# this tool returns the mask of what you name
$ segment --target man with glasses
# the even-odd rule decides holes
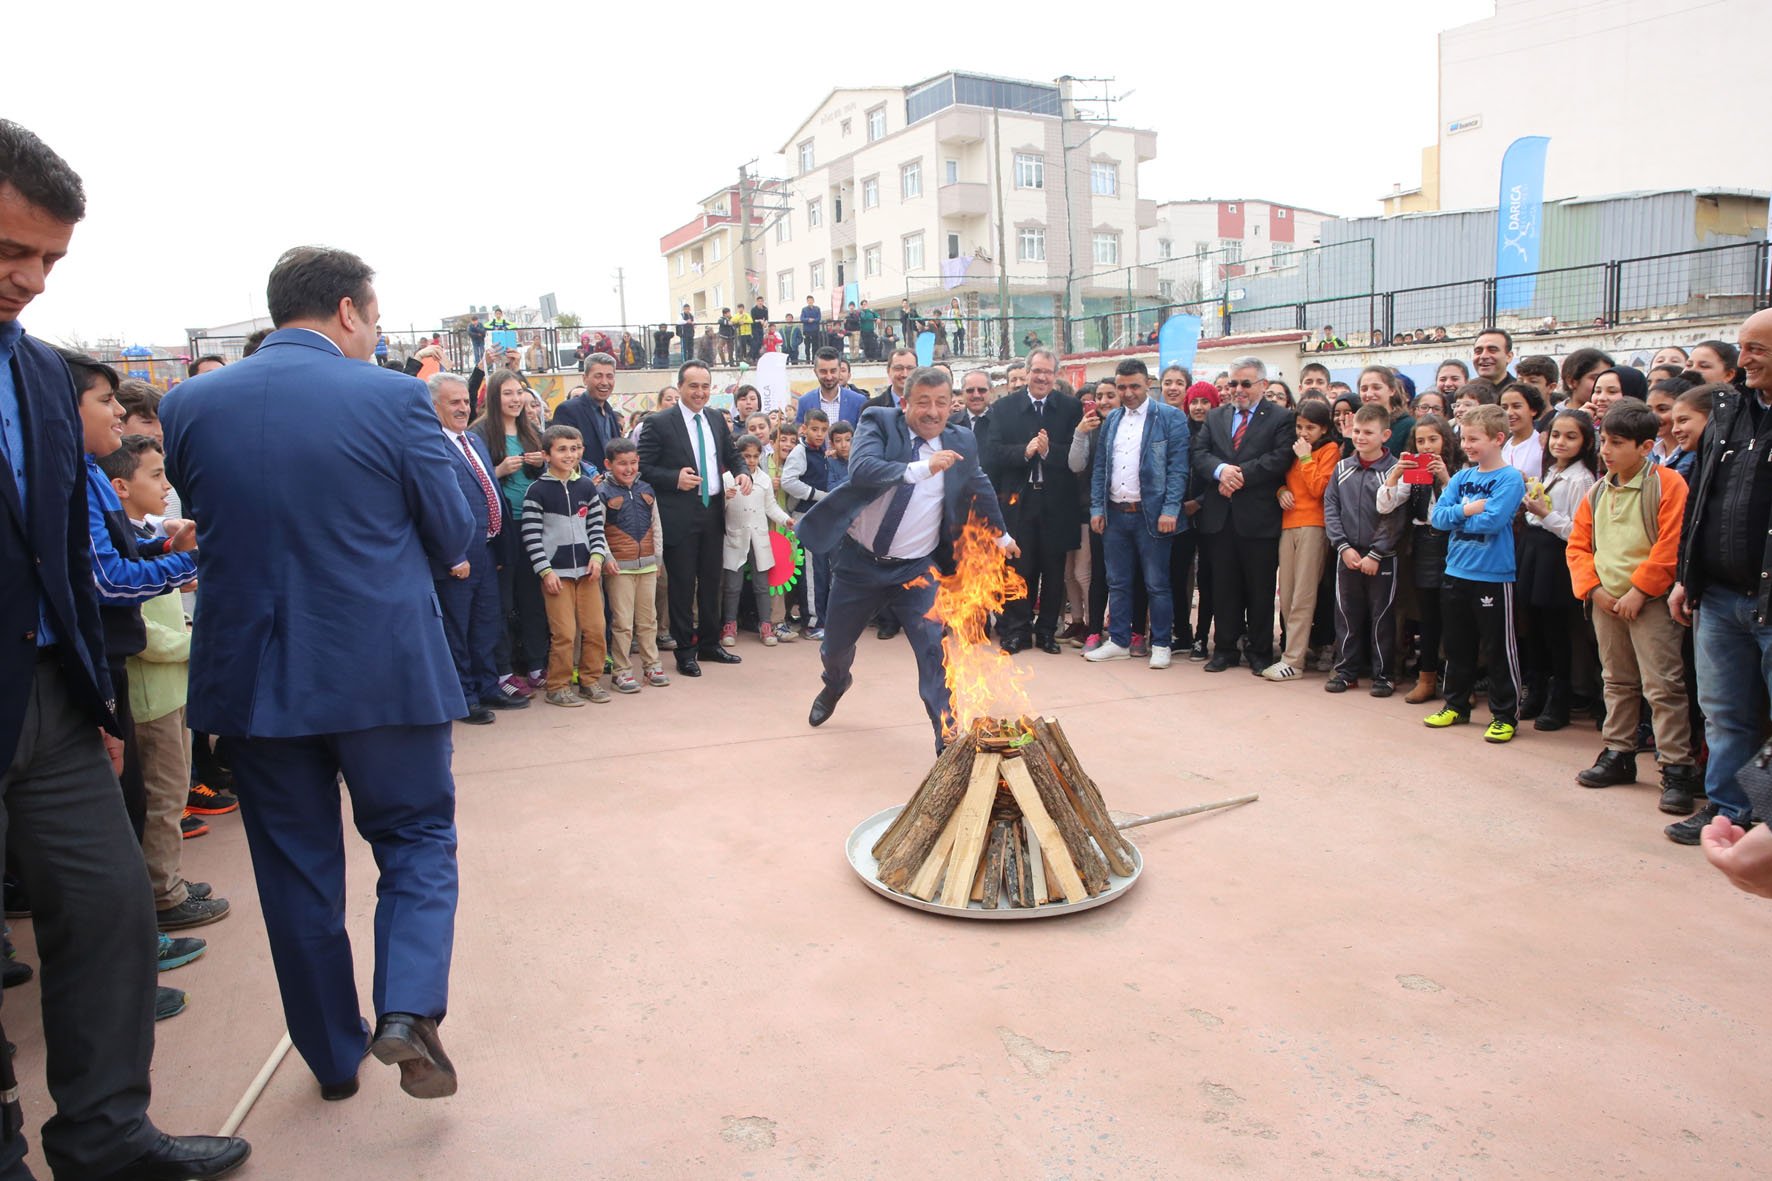
[[[1266,400],[1266,365],[1257,357],[1244,357],[1233,362],[1224,389],[1231,400],[1209,412],[1192,458],[1195,475],[1208,486],[1194,524],[1204,536],[1213,574],[1214,652],[1204,671],[1220,673],[1238,663],[1240,639],[1254,676],[1273,663],[1275,600],[1282,512],[1277,495],[1292,462],[1296,428],[1293,412]]]
[[[961,391],[962,405],[953,413],[951,425],[968,427],[972,431],[982,447],[987,441],[986,431],[989,427],[988,413],[991,401],[992,384],[987,370],[980,368],[968,372],[962,380]]]
[[[992,425],[982,449],[987,473],[1004,503],[1009,529],[1022,548],[1014,566],[1027,582],[1027,595],[1006,605],[1000,628],[1003,651],[1013,654],[1032,645],[1051,655],[1062,651],[1056,636],[1059,614],[1065,603],[1064,567],[1067,554],[1080,546],[1082,515],[1075,476],[1067,461],[1072,439],[1083,412],[1078,398],[1056,391],[1058,356],[1052,349],[1037,348],[1027,356],[1027,392],[1002,398],[991,410]]]

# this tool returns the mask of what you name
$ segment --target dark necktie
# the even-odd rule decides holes
[[[894,491],[882,521],[873,538],[872,549],[875,555],[882,558],[888,557],[899,527],[904,517],[916,485],[907,481],[899,485]],[[913,462],[922,457],[922,443],[913,447]]]
[[[501,515],[498,497],[486,472],[478,462],[464,433],[458,440],[470,466],[477,478],[487,502],[489,524],[487,534],[488,540],[499,535],[501,525]]]
[[[1030,472],[1030,483],[1037,485],[1043,484],[1043,457],[1036,451]],[[1038,399],[1032,401],[1036,418],[1036,433],[1043,428],[1043,421],[1044,399]]]
[[[1238,450],[1249,425],[1252,415],[1252,411],[1239,411],[1240,421],[1233,434],[1233,450]]]

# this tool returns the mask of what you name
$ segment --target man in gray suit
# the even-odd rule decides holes
[[[953,547],[970,517],[976,515],[999,531],[999,543],[1012,557],[1020,552],[1006,532],[995,494],[979,466],[977,441],[969,430],[949,424],[953,400],[950,376],[939,368],[921,368],[908,378],[902,409],[871,406],[863,412],[852,447],[848,482],[812,507],[800,523],[799,538],[810,551],[833,562],[822,651],[824,686],[813,702],[808,720],[815,728],[827,720],[852,682],[851,668],[859,635],[880,610],[890,613],[911,641],[918,665],[919,692],[935,731],[938,752],[942,746],[942,717],[951,710],[942,657],[940,624],[927,618],[936,590],[929,568],[948,573],[953,569]]]

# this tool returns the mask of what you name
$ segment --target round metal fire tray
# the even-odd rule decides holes
[[[1045,918],[1072,914],[1105,905],[1123,896],[1139,879],[1143,868],[1142,853],[1134,846],[1132,850],[1133,870],[1129,876],[1110,875],[1108,887],[1100,894],[1078,903],[1057,901],[1030,908],[1015,908],[1002,903],[987,911],[980,902],[973,902],[964,908],[951,907],[899,893],[881,884],[877,879],[878,865],[871,852],[874,843],[903,809],[903,804],[887,808],[862,821],[850,834],[846,843],[846,856],[855,873],[870,890],[898,904],[936,914],[975,920],[1013,920]]]

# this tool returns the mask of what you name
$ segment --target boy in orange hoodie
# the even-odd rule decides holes
[[[1664,811],[1677,796],[1689,800],[1698,790],[1681,654],[1682,628],[1668,612],[1665,597],[1674,583],[1687,490],[1685,481],[1670,469],[1648,463],[1661,426],[1655,413],[1643,402],[1624,398],[1610,408],[1602,421],[1600,451],[1609,472],[1578,505],[1566,553],[1575,594],[1587,602],[1598,643],[1607,713],[1602,731],[1605,746],[1594,766],[1577,774],[1583,787],[1598,788],[1637,782],[1635,752],[1640,698],[1648,698],[1662,777]]]
[[[1277,585],[1279,612],[1285,628],[1285,647],[1280,659],[1262,671],[1263,678],[1276,682],[1297,679],[1303,672],[1317,596],[1328,552],[1323,502],[1326,489],[1340,457],[1340,444],[1328,404],[1314,398],[1301,403],[1297,410],[1297,438],[1293,448],[1296,459],[1276,495],[1283,510]]]

